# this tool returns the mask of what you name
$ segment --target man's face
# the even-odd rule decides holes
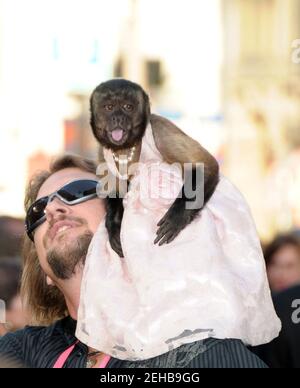
[[[66,205],[56,197],[48,204],[46,210],[46,221],[35,230],[34,237],[35,245],[40,262],[42,268],[48,277],[56,283],[57,279],[67,280],[74,274],[77,269],[79,264],[83,264],[91,240],[105,214],[103,200],[97,198],[89,200],[73,206]],[[49,177],[41,187],[38,194],[37,199],[47,196],[51,194],[66,184],[74,180],[83,179],[89,179],[98,180],[95,175],[81,170],[77,168],[67,168],[56,173]]]

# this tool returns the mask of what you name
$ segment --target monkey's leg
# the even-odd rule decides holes
[[[124,211],[123,204],[123,199],[118,197],[118,193],[115,198],[107,197],[105,203],[106,201],[106,227],[108,232],[109,238],[110,243],[112,248],[120,257],[124,257],[122,248],[120,235],[121,229],[122,220]]]
[[[159,241],[160,246],[166,243],[169,243],[174,240],[183,229],[189,224],[190,224],[203,208],[214,192],[219,180],[218,176],[208,179],[204,183],[204,199],[203,196],[203,179],[200,184],[197,180],[197,169],[199,174],[203,173],[200,167],[196,167],[192,169],[191,180],[185,181],[180,194],[165,215],[158,224],[157,236],[154,242],[156,245]],[[196,193],[195,197],[189,198],[186,195],[187,191],[185,186],[189,184],[189,189],[192,183],[192,188]],[[189,205],[193,204],[192,209]]]

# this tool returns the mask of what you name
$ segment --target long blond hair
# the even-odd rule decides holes
[[[52,286],[48,286],[46,282],[46,276],[40,265],[34,243],[25,235],[24,239],[22,255],[23,259],[23,271],[21,283],[21,293],[24,304],[29,312],[33,324],[44,325],[48,325],[59,319],[63,318],[68,314],[64,296],[58,288]],[[93,161],[73,155],[65,155],[55,159],[52,163],[48,171],[42,171],[36,174],[29,182],[26,190],[25,199],[25,210],[26,212],[35,200],[40,189],[43,184],[50,176],[59,171],[68,168],[77,168],[83,171],[96,174],[96,165]]]

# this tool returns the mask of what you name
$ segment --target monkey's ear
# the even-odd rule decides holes
[[[94,93],[92,93],[92,95],[90,97],[89,101],[90,117],[90,122],[92,125],[92,121],[94,120],[94,114],[93,103],[93,99]]]
[[[92,95],[90,99],[90,124],[95,136],[96,136],[96,113],[94,103],[94,95]]]
[[[90,106],[90,111],[92,112],[94,108],[94,103],[96,94],[96,90],[94,90],[91,95],[90,98],[89,102]]]
[[[148,95],[149,94],[145,94],[147,93],[143,91],[143,100],[144,104],[143,106],[145,107],[146,113],[148,116],[149,117],[150,117],[151,111],[151,106],[150,99]]]
[[[96,89],[92,94],[90,98],[89,105],[90,106],[91,122],[93,121],[95,123],[96,118],[97,114],[97,93]]]
[[[91,109],[90,120],[90,124],[94,132],[95,128],[95,120],[94,115]]]

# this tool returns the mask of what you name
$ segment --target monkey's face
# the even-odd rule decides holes
[[[129,148],[138,143],[143,137],[150,118],[150,108],[149,99],[147,95],[140,86],[129,81],[121,79],[116,79],[104,83],[98,86],[93,93],[91,97],[91,125],[96,139],[105,147],[114,150],[119,150]]]

